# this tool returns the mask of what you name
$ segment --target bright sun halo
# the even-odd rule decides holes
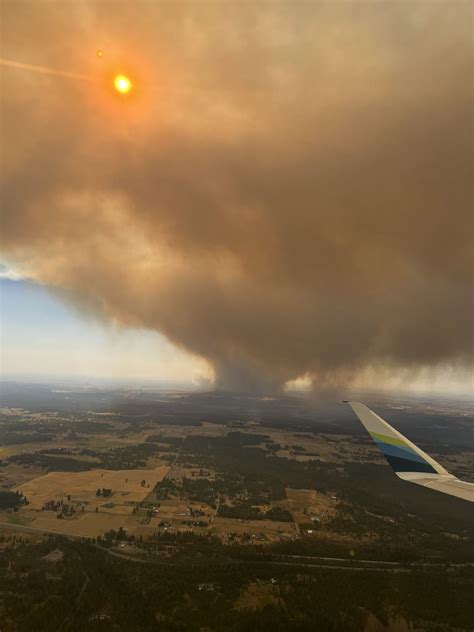
[[[117,75],[114,80],[114,85],[116,90],[122,94],[128,93],[132,89],[132,84],[129,78],[124,75]]]

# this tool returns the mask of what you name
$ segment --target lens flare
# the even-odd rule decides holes
[[[4,66],[43,74],[54,75],[74,79],[90,81],[93,79],[87,75],[66,71],[60,70],[53,68],[35,65],[16,61],[10,59],[0,58],[0,66]]]
[[[122,94],[126,94],[130,91],[132,87],[132,83],[129,78],[124,75],[117,75],[114,80],[114,84],[115,88],[118,92]]]

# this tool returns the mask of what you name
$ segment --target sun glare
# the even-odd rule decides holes
[[[119,93],[124,94],[129,93],[132,87],[132,84],[129,78],[124,75],[117,75],[114,80],[114,84],[115,88]]]

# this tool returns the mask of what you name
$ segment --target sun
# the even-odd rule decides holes
[[[114,86],[117,91],[122,94],[127,94],[132,88],[132,83],[127,76],[121,74],[116,76],[114,80]]]

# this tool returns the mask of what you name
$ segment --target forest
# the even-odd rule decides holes
[[[473,628],[471,598],[474,585],[474,569],[438,568],[393,573],[389,570],[354,572],[350,569],[316,568],[305,565],[284,565],[267,561],[250,548],[242,558],[229,556],[218,543],[207,537],[199,544],[195,536],[182,543],[187,552],[182,561],[128,561],[116,556],[112,550],[94,544],[53,537],[33,545],[17,535],[14,541],[9,541],[0,558],[0,623],[4,632],[55,632],[59,630],[188,632],[229,630],[233,632],[312,631],[331,632],[361,632],[370,620],[379,622],[381,630],[391,622],[397,622],[398,630],[410,630],[410,625],[428,632],[464,631]]]

